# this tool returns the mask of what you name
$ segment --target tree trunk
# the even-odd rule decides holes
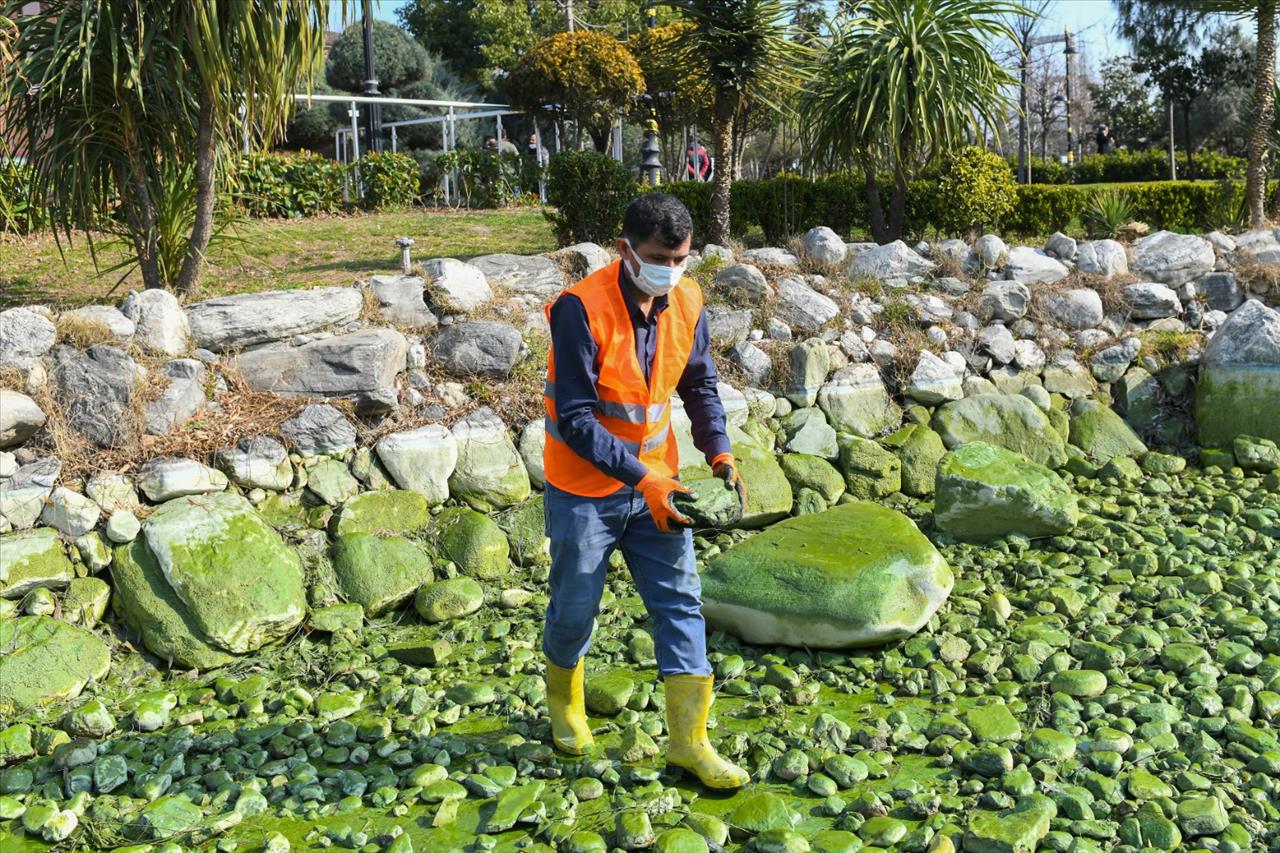
[[[592,126],[587,129],[593,145],[596,151],[602,153],[610,154],[610,141],[611,129],[604,129],[596,126]]]
[[[203,270],[207,248],[213,232],[216,196],[216,148],[213,129],[214,113],[211,99],[206,95],[201,105],[195,155],[196,202],[193,226],[183,264],[175,286],[177,292],[186,294],[193,290]]]
[[[732,176],[732,148],[734,124],[733,116],[736,111],[732,105],[724,104],[718,98],[713,119],[713,133],[715,137],[716,161],[712,187],[709,241],[723,246],[730,238],[730,207]]]
[[[1188,102],[1183,104],[1183,116],[1184,142],[1187,154],[1187,172],[1186,179],[1191,180],[1197,180],[1197,172],[1194,157],[1194,149],[1191,132],[1190,114],[1191,104]]]
[[[1176,181],[1178,178],[1177,174],[1176,155],[1176,147],[1174,131],[1174,104],[1171,98],[1168,101],[1168,155],[1170,174],[1170,180]]]
[[[1266,161],[1269,139],[1273,126],[1275,105],[1274,101],[1276,48],[1276,24],[1277,0],[1261,0],[1258,5],[1256,59],[1254,77],[1254,107],[1251,119],[1246,177],[1246,201],[1248,206],[1250,228],[1259,229],[1265,227],[1266,175]]]
[[[1022,57],[1020,63],[1019,107],[1018,134],[1018,181],[1022,183],[1030,183],[1030,179],[1028,166],[1029,152],[1027,118],[1028,101],[1027,96],[1027,80],[1028,76],[1027,57],[1027,48],[1025,43],[1022,47]]]
[[[905,212],[909,183],[906,170],[898,163],[895,167],[893,191],[891,197],[887,229],[886,242],[903,238],[905,224]]]
[[[873,159],[868,157],[866,171],[866,189],[871,228],[873,240],[880,245],[890,242],[886,225],[882,201]]]
[[[130,129],[126,129],[124,146],[129,165],[129,176],[119,176],[121,188],[129,187],[124,196],[125,216],[132,238],[139,269],[146,289],[164,289],[165,285],[159,266],[158,249],[158,236],[155,221],[155,211],[147,181],[145,159],[139,150],[136,136]]]

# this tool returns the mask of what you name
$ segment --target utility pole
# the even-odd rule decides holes
[[[1071,93],[1071,83],[1072,79],[1071,68],[1072,57],[1077,53],[1075,46],[1074,36],[1064,28],[1065,48],[1064,52],[1065,64],[1065,89],[1067,162],[1068,166],[1074,165],[1075,160],[1071,119],[1072,100]]]
[[[660,149],[658,141],[657,124],[652,105],[652,95],[646,94],[650,101],[650,116],[646,124],[644,136],[641,146],[641,168],[647,184],[655,187],[661,182],[661,161],[659,155]],[[650,4],[646,9],[646,28],[653,30],[656,26],[656,8]]]
[[[1063,35],[1030,37],[1022,45],[1020,92],[1020,105],[1022,113],[1019,124],[1019,181],[1029,184],[1031,180],[1031,159],[1029,151],[1029,135],[1026,128],[1027,96],[1027,66],[1030,50],[1041,45],[1057,43],[1065,43],[1067,56],[1067,107],[1068,147],[1069,153],[1071,146],[1070,115],[1070,55],[1075,55],[1074,37],[1064,29]],[[1025,163],[1025,173],[1021,167]],[[1072,155],[1068,153],[1069,161]]]
[[[365,76],[363,87],[363,94],[370,97],[378,97],[380,94],[374,68],[371,0],[363,0],[363,37]],[[371,103],[366,105],[365,125],[366,133],[366,151],[382,151],[380,104]]]

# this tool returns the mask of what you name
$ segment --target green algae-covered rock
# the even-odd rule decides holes
[[[1244,470],[1266,472],[1280,470],[1280,446],[1270,439],[1245,435],[1240,435],[1235,438],[1232,444],[1233,455],[1238,465]]]
[[[140,837],[155,839],[163,839],[193,829],[198,826],[202,818],[201,809],[183,796],[171,795],[159,798],[143,808],[138,818],[135,830],[141,833]]]
[[[748,835],[753,835],[773,829],[791,829],[799,818],[780,795],[765,792],[750,795],[735,807],[728,817],[728,822],[734,831]]]
[[[1129,425],[1115,412],[1103,403],[1094,400],[1080,399],[1071,404],[1070,443],[1083,450],[1089,459],[1099,463],[1105,463],[1116,457],[1133,457],[1147,452],[1146,446]]]
[[[1259,436],[1280,442],[1280,420],[1275,414],[1280,396],[1280,313],[1251,298],[1234,311],[1214,334],[1205,350],[1196,381],[1195,412],[1200,444],[1212,447],[1228,447],[1237,435]]]
[[[499,526],[486,515],[465,507],[449,507],[437,516],[435,531],[443,555],[456,564],[464,574],[483,579],[500,578],[508,573],[509,545],[506,537]]]
[[[959,539],[970,541],[983,541],[1017,532],[1032,538],[1067,533],[1073,529],[1079,518],[1076,497],[1062,478],[1048,468],[1031,462],[1008,450],[982,442],[971,442],[947,453],[938,466],[934,519],[939,529]]]
[[[824,458],[808,454],[788,453],[779,457],[779,463],[787,479],[796,491],[805,488],[811,489],[819,495],[827,505],[834,504],[846,490],[845,482],[839,471]]]
[[[1229,825],[1229,816],[1218,799],[1211,796],[1195,796],[1182,800],[1177,807],[1177,822],[1183,834],[1188,838],[1195,838],[1203,836],[1221,834]]]
[[[754,439],[737,427],[730,425],[728,431],[732,450],[748,494],[747,507],[736,527],[747,529],[759,528],[785,517],[790,513],[793,499],[791,485],[772,452],[761,447]],[[682,481],[691,481],[712,476],[709,466],[701,462],[691,465],[687,459],[680,472]]]
[[[1020,395],[979,394],[946,404],[935,413],[932,422],[947,448],[954,449],[969,442],[980,441],[1015,452],[1034,462],[1054,468],[1063,464],[1067,458],[1063,438],[1052,426],[1046,414],[1030,400]]]
[[[964,850],[976,853],[1033,853],[1039,843],[1049,831],[1051,821],[1057,812],[1054,804],[1046,797],[1034,795],[1020,799],[1013,809],[1000,812],[976,810],[971,813],[967,831],[964,837]]]
[[[300,558],[255,511],[245,498],[226,492],[176,498],[159,506],[143,524],[143,535],[167,581],[187,607],[192,618],[210,640],[230,652],[241,653],[252,651],[291,632],[303,619],[307,610]]]
[[[703,613],[709,623],[753,643],[828,648],[866,646],[903,638],[920,630],[950,593],[954,579],[947,563],[911,520],[897,511],[867,502],[852,502],[821,513],[789,519],[727,549],[709,562],[702,573]]]
[[[626,705],[636,688],[635,680],[626,671],[616,670],[592,676],[585,681],[584,692],[586,707],[596,714],[610,716],[618,714]]]
[[[234,660],[234,656],[212,642],[195,621],[186,606],[168,584],[155,557],[142,539],[114,548],[111,574],[113,591],[112,606],[115,613],[154,655],[188,669],[212,669]]]
[[[431,519],[428,502],[424,496],[414,491],[393,489],[367,492],[348,499],[333,516],[331,529],[335,537],[350,533],[381,533],[402,534],[417,531],[428,526]]]
[[[887,497],[901,489],[901,463],[898,457],[883,448],[873,440],[853,435],[846,434],[839,437],[839,462],[850,496],[865,500]]]
[[[946,452],[946,447],[938,433],[923,424],[909,423],[885,439],[884,443],[895,451],[901,463],[902,492],[915,497],[927,497],[934,494],[937,465]]]
[[[689,494],[676,493],[671,502],[697,528],[728,528],[737,524],[742,518],[742,503],[736,490],[719,477],[711,476],[685,481],[681,484],[690,490]]]
[[[88,682],[104,678],[110,669],[110,655],[106,645],[91,633],[64,621],[42,616],[26,616],[0,621],[0,710],[0,717],[17,709],[76,697]]]
[[[506,534],[511,558],[518,566],[527,567],[550,563],[549,542],[545,532],[545,520],[542,495],[537,495],[532,499],[505,512],[497,518],[498,525]]]
[[[449,494],[481,512],[488,512],[512,506],[528,499],[531,489],[529,475],[503,421],[490,409],[482,408],[460,420],[451,429],[457,444],[457,462],[448,480]]]
[[[364,609],[359,603],[342,603],[315,608],[308,619],[308,626],[311,630],[332,633],[346,630],[357,631],[362,627],[364,620]]]
[[[332,548],[332,565],[339,588],[346,599],[362,606],[370,615],[376,616],[403,605],[422,584],[434,580],[430,557],[420,548],[407,538],[391,535],[346,534],[338,537]]]
[[[484,597],[483,589],[475,579],[464,576],[422,585],[415,596],[414,606],[421,617],[428,622],[441,622],[467,615],[479,609],[483,603]]]
[[[191,616],[191,612],[170,586],[154,555],[141,538],[116,547],[111,556],[111,605],[115,613],[152,654],[164,661],[172,661],[184,669],[208,670],[237,659],[214,644]]]
[[[74,569],[56,529],[45,527],[0,535],[0,597],[18,600],[37,587],[58,589],[66,586],[74,575]]]

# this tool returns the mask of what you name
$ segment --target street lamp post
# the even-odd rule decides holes
[[[1069,166],[1074,164],[1074,151],[1071,118],[1071,109],[1072,105],[1071,88],[1072,79],[1071,68],[1071,57],[1077,54],[1074,37],[1069,31],[1064,29],[1065,48],[1064,52],[1065,64],[1066,126],[1067,156],[1067,162]]]
[[[651,186],[657,186],[661,180],[661,162],[659,154],[660,150],[658,142],[657,125],[652,106],[652,101],[650,101],[650,117],[646,125],[643,140],[641,146],[641,168],[647,184]],[[656,7],[650,4],[645,10],[646,18],[646,27],[651,30],[656,27]]]
[[[372,97],[380,96],[374,66],[372,23],[371,0],[363,0],[363,36],[365,79],[363,85],[363,94]],[[365,117],[366,142],[365,147],[367,151],[382,151],[380,104],[371,103],[367,105]]]

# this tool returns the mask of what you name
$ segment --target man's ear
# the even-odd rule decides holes
[[[627,247],[627,243],[625,239],[620,237],[615,240],[615,252],[620,258],[625,256],[624,251]]]

